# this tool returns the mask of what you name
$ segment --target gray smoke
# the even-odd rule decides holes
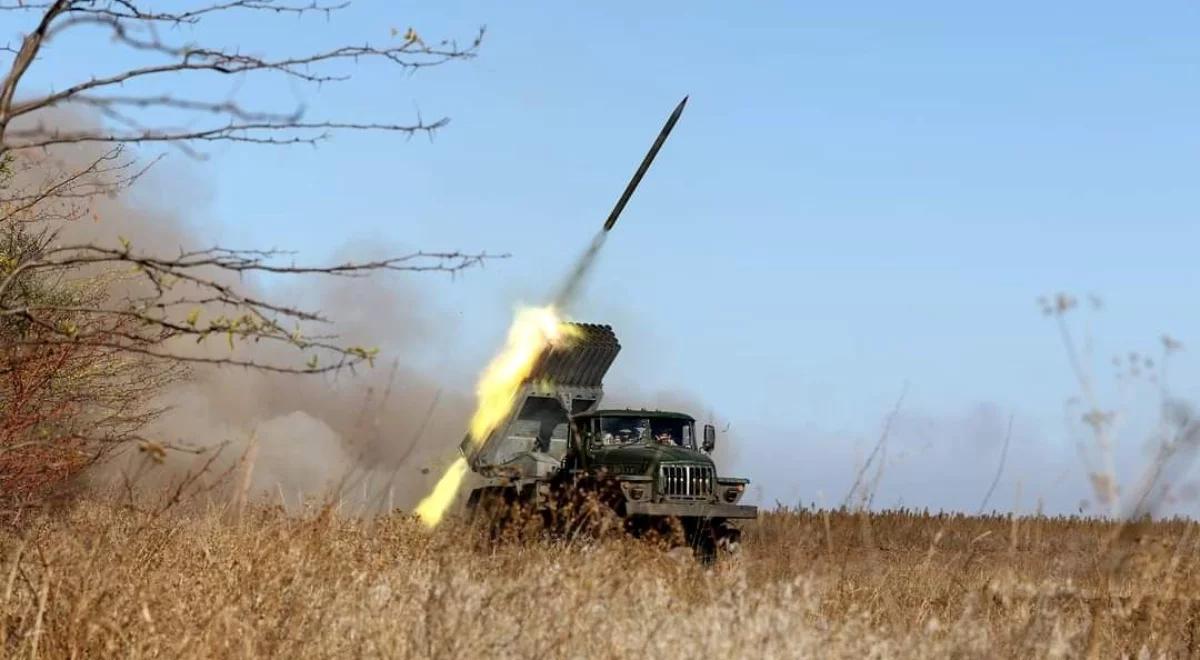
[[[267,291],[260,281],[213,273],[246,294],[321,313],[336,322],[318,332],[337,334],[344,345],[379,346],[375,367],[324,375],[282,375],[240,368],[193,367],[188,377],[165,390],[157,402],[168,409],[143,435],[172,449],[161,464],[131,446],[90,475],[90,483],[98,489],[129,485],[148,493],[169,489],[204,469],[196,484],[209,496],[223,498],[247,484],[249,497],[296,506],[299,501],[336,498],[360,508],[410,507],[432,482],[428,469],[440,448],[460,437],[472,403],[462,380],[418,369],[431,337],[445,334],[454,325],[451,316],[435,312],[422,287],[431,275],[391,273],[367,278],[302,278]],[[205,199],[194,177],[168,159],[152,168],[134,187],[117,195],[66,201],[43,212],[38,226],[56,229],[58,245],[93,243],[116,248],[126,238],[133,251],[168,256],[217,244],[220,237],[209,228],[223,224],[202,216]],[[22,154],[15,166],[18,176],[12,185],[36,187],[87,166],[106,151],[105,146],[71,145]],[[200,357],[233,357],[302,367],[305,357],[291,347],[239,343],[232,352],[221,337],[198,344],[189,340],[171,346],[174,352]],[[359,260],[405,251],[398,246],[390,250],[344,249],[340,255],[312,255],[317,259]],[[37,117],[45,124],[78,125],[92,120],[75,113],[57,110]],[[137,278],[114,279],[109,292],[115,300],[137,292]],[[74,215],[84,206],[81,220],[64,221],[68,205]],[[187,286],[179,285],[170,295],[188,296]],[[204,310],[215,315],[229,310]]]
[[[214,474],[249,474],[247,497],[284,503],[290,509],[303,501],[338,501],[365,513],[391,506],[411,508],[433,482],[428,469],[438,458],[441,448],[460,439],[472,403],[462,382],[414,368],[435,325],[452,323],[431,314],[422,319],[423,298],[418,285],[392,276],[366,279],[319,281],[306,288],[302,299],[338,322],[334,330],[349,344],[382,347],[375,367],[324,375],[286,375],[236,368],[198,369],[191,380],[167,391],[166,401],[171,407],[151,431],[170,444],[204,450],[198,455],[173,453],[166,464],[148,472],[143,456],[130,452],[125,461],[112,466],[121,478],[131,473],[148,474],[150,483],[167,484],[196,469],[218,450],[220,459],[208,469]],[[288,348],[238,347],[250,356],[281,361],[300,359]],[[274,294],[285,301],[302,298],[298,291]],[[241,481],[234,479],[218,487],[224,492]]]

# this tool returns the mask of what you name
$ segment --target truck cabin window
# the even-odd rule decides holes
[[[695,449],[693,422],[684,419],[655,417],[603,417],[596,420],[596,432],[592,436],[597,447],[612,447],[636,445],[672,445],[691,449]]]

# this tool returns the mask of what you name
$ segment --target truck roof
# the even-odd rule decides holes
[[[684,413],[668,411],[639,409],[605,409],[582,413],[572,416],[576,419],[584,419],[598,417],[626,417],[630,418],[645,417],[654,417],[678,419],[694,422],[694,417]]]

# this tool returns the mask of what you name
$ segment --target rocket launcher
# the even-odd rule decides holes
[[[567,323],[574,328],[574,339],[564,346],[544,350],[521,385],[507,419],[479,443],[473,442],[470,436],[465,437],[460,447],[471,468],[478,472],[486,472],[521,452],[552,453],[555,440],[565,440],[570,415],[591,411],[597,406],[603,395],[603,379],[619,352],[620,345],[611,327],[606,325],[579,323]]]
[[[539,356],[515,396],[507,418],[482,440],[474,440],[469,433],[459,446],[470,467],[477,472],[487,472],[521,453],[540,464],[553,463],[554,440],[565,441],[570,416],[594,409],[602,397],[602,380],[621,347],[609,325],[570,323],[576,332],[566,332],[574,338],[563,346],[548,348]],[[554,300],[554,307],[563,308],[570,302],[604,241],[604,236],[612,229],[681,116],[688,100],[686,95],[673,110],[603,224],[601,231],[567,278]]]

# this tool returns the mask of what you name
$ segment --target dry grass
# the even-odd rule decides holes
[[[901,512],[870,516],[792,512],[768,513],[748,530],[745,556],[709,570],[678,554],[664,553],[640,541],[616,540],[566,546],[547,542],[489,545],[464,526],[446,525],[430,535],[411,519],[395,516],[369,524],[324,513],[294,519],[266,509],[238,524],[211,513],[150,517],[109,505],[89,502],[2,539],[0,649],[9,657],[598,657],[742,657],[1041,656],[1197,654],[1196,525],[1182,522],[1155,523],[1126,534],[1131,560],[1113,569],[1105,544],[1114,526],[1086,519],[942,517]]]

